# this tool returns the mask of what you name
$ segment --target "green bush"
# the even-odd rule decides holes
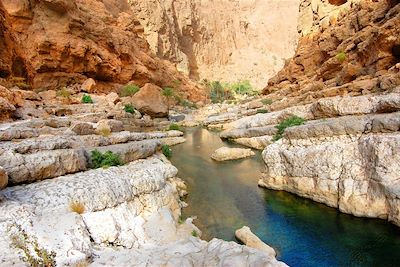
[[[258,109],[257,112],[259,114],[266,113],[270,112],[268,110],[264,109]]]
[[[96,169],[101,167],[105,167],[118,166],[122,165],[122,161],[120,159],[119,155],[114,153],[110,151],[105,152],[104,154],[98,151],[99,150],[95,150],[91,152],[91,154],[92,168]]]
[[[181,129],[179,125],[175,123],[174,123],[170,124],[170,125],[168,129],[169,131],[174,130],[181,131]]]
[[[253,88],[251,85],[249,80],[242,80],[244,81],[239,81],[235,83],[228,85],[227,87],[236,93],[242,95],[247,94],[251,94],[249,93],[253,92]]]
[[[196,230],[192,230],[191,235],[194,237],[198,237],[198,234]]]
[[[214,81],[210,83],[208,82],[207,81],[207,85],[210,91],[210,98],[212,103],[220,103],[226,100],[232,99],[233,97],[232,92],[228,90],[225,90],[223,85],[218,81]]]
[[[93,101],[90,95],[86,94],[84,94],[81,101],[83,103],[93,103]]]
[[[346,53],[342,51],[340,52],[336,55],[336,59],[340,62],[343,63],[346,59]]]
[[[169,159],[172,157],[172,151],[169,145],[165,144],[163,145],[162,146],[162,152],[164,155],[165,156]]]
[[[261,102],[265,105],[270,105],[274,102],[270,99],[262,99]]]
[[[131,96],[135,94],[140,91],[140,90],[139,86],[132,84],[128,85],[123,86],[120,91],[120,96],[122,97],[126,97]]]
[[[279,125],[278,125],[274,127],[278,129],[278,133],[273,136],[273,140],[276,141],[282,138],[285,129],[294,126],[298,126],[304,124],[305,120],[302,118],[297,116],[293,116],[281,122]]]
[[[129,104],[125,104],[127,105],[124,105],[124,111],[128,113],[134,114],[135,112],[135,107],[134,109],[133,105]]]
[[[175,93],[173,88],[169,87],[165,87],[164,89],[163,87],[162,93],[164,96],[168,98],[174,96]]]

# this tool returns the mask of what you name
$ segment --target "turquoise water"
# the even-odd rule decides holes
[[[217,134],[200,128],[186,130],[187,142],[173,148],[172,162],[179,170],[179,176],[187,182],[189,189],[189,195],[186,200],[189,205],[184,211],[184,216],[197,216],[195,223],[203,232],[202,238],[209,239],[215,237],[227,240],[235,240],[234,231],[244,225],[248,225],[263,241],[275,248],[278,254],[278,258],[291,266],[400,266],[400,228],[381,220],[360,218],[340,213],[336,209],[284,192],[268,190],[257,187],[257,181],[261,175],[262,161],[260,154],[250,159],[220,163],[211,160],[210,155],[218,148],[224,145],[230,145],[222,142]]]

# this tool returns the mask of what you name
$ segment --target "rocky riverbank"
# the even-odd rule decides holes
[[[207,242],[200,239],[201,232],[193,223],[191,218],[183,219],[180,210],[187,205],[181,199],[186,193],[185,184],[177,176],[178,171],[160,151],[163,144],[174,145],[185,141],[182,131],[172,130],[166,131],[170,123],[167,119],[151,117],[136,110],[133,114],[123,110],[123,104],[132,101],[131,97],[120,98],[115,92],[108,95],[90,95],[94,103],[84,104],[78,102],[83,93],[72,94],[68,99],[69,104],[63,104],[64,99],[47,91],[46,95],[38,94],[35,100],[25,94],[20,98],[22,105],[11,112],[8,119],[15,118],[15,112],[20,112],[20,120],[3,123],[0,127],[0,187],[0,213],[4,215],[0,220],[0,266],[45,264],[61,266],[139,266],[143,265],[160,266],[215,266],[219,265],[248,266],[260,265],[287,266],[265,252],[231,242],[215,239]],[[96,165],[94,152],[101,154],[109,153],[118,157],[117,166],[93,169]],[[10,100],[15,102],[17,90],[4,89]],[[147,107],[157,104],[145,98]],[[154,115],[150,109],[144,111]]]

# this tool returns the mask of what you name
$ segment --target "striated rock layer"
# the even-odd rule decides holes
[[[299,29],[301,36],[295,55],[276,76],[270,79],[267,87],[262,91],[274,102],[271,106],[272,109],[278,109],[301,103],[311,103],[317,99],[339,95],[358,95],[389,90],[400,84],[399,64],[400,60],[400,6],[397,1],[377,0],[328,1],[324,0],[315,1],[303,0],[300,9]]]
[[[99,82],[93,90],[98,91],[109,91],[119,84],[125,84],[131,81],[141,86],[148,82],[163,86],[173,86],[175,82],[179,83],[179,90],[192,100],[197,101],[202,100],[204,96],[201,90],[176,70],[169,62],[161,60],[152,53],[147,42],[138,35],[143,30],[138,21],[134,18],[134,14],[125,0],[110,1],[80,0],[59,0],[55,1],[41,0],[37,1],[25,0],[2,0],[0,6],[0,77],[15,82],[15,77],[26,79],[27,83],[34,88],[47,89],[56,89],[70,84],[81,83],[89,77]]]
[[[162,156],[154,156],[147,159],[133,162],[125,166],[93,170],[27,185],[11,187],[0,192],[0,211],[3,216],[0,221],[0,266],[26,265],[20,258],[26,253],[33,253],[46,249],[49,255],[53,251],[57,266],[75,265],[96,266],[140,266],[144,265],[165,266],[287,266],[273,257],[259,250],[216,239],[207,242],[193,236],[193,232],[200,233],[192,223],[192,218],[182,223],[177,223],[183,204],[179,198],[179,181],[175,177],[178,171]],[[17,246],[32,249],[24,252]],[[74,206],[83,208],[76,208],[70,203],[79,203]]]
[[[182,1],[128,0],[132,6],[144,28],[144,36],[149,43],[151,48],[156,54],[177,64],[178,68],[188,74],[193,79],[199,80],[203,79],[228,81],[232,82],[242,79],[251,80],[253,84],[260,88],[266,85],[269,78],[282,68],[285,60],[293,55],[297,39],[297,22],[300,0],[270,0],[266,1],[250,0],[225,0],[221,1],[201,0],[186,0]]]

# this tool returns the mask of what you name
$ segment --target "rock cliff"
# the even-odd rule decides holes
[[[359,95],[385,91],[400,84],[400,77],[398,72],[400,59],[400,27],[400,6],[397,1],[388,1],[384,0],[374,1],[365,0],[341,1],[308,1],[302,1],[299,23],[299,29],[301,36],[295,55],[276,76],[269,80],[268,85],[263,92],[276,103],[271,108],[281,108],[290,106],[297,103],[310,103],[320,98],[341,95]]]
[[[166,61],[160,59],[151,52],[148,43],[138,35],[143,30],[130,7],[125,0],[112,1],[108,0],[99,1],[89,0],[85,1],[49,0],[32,1],[28,0],[3,0],[0,4],[0,69],[0,78],[6,79],[3,84],[19,85],[30,86],[37,89],[51,89],[55,90],[64,86],[83,82],[89,77],[98,81],[94,91],[103,92],[118,88],[118,84],[124,84],[132,82],[142,86],[146,83],[153,83],[160,86],[174,86],[174,83],[179,83],[179,90],[188,98],[194,101],[202,100],[204,96],[202,92],[196,85],[179,73],[173,65]],[[25,81],[16,84],[16,79]]]
[[[261,88],[266,84],[269,78],[282,68],[285,60],[293,55],[297,37],[296,31],[299,6],[299,0],[271,0],[267,1],[251,0],[240,1],[236,0],[211,1],[189,0],[179,1],[129,0],[139,19],[144,28],[144,36],[148,41],[152,50],[161,57],[176,63],[179,69],[190,75],[192,79],[199,80],[206,79],[233,82],[243,79],[251,80],[254,85]]]

